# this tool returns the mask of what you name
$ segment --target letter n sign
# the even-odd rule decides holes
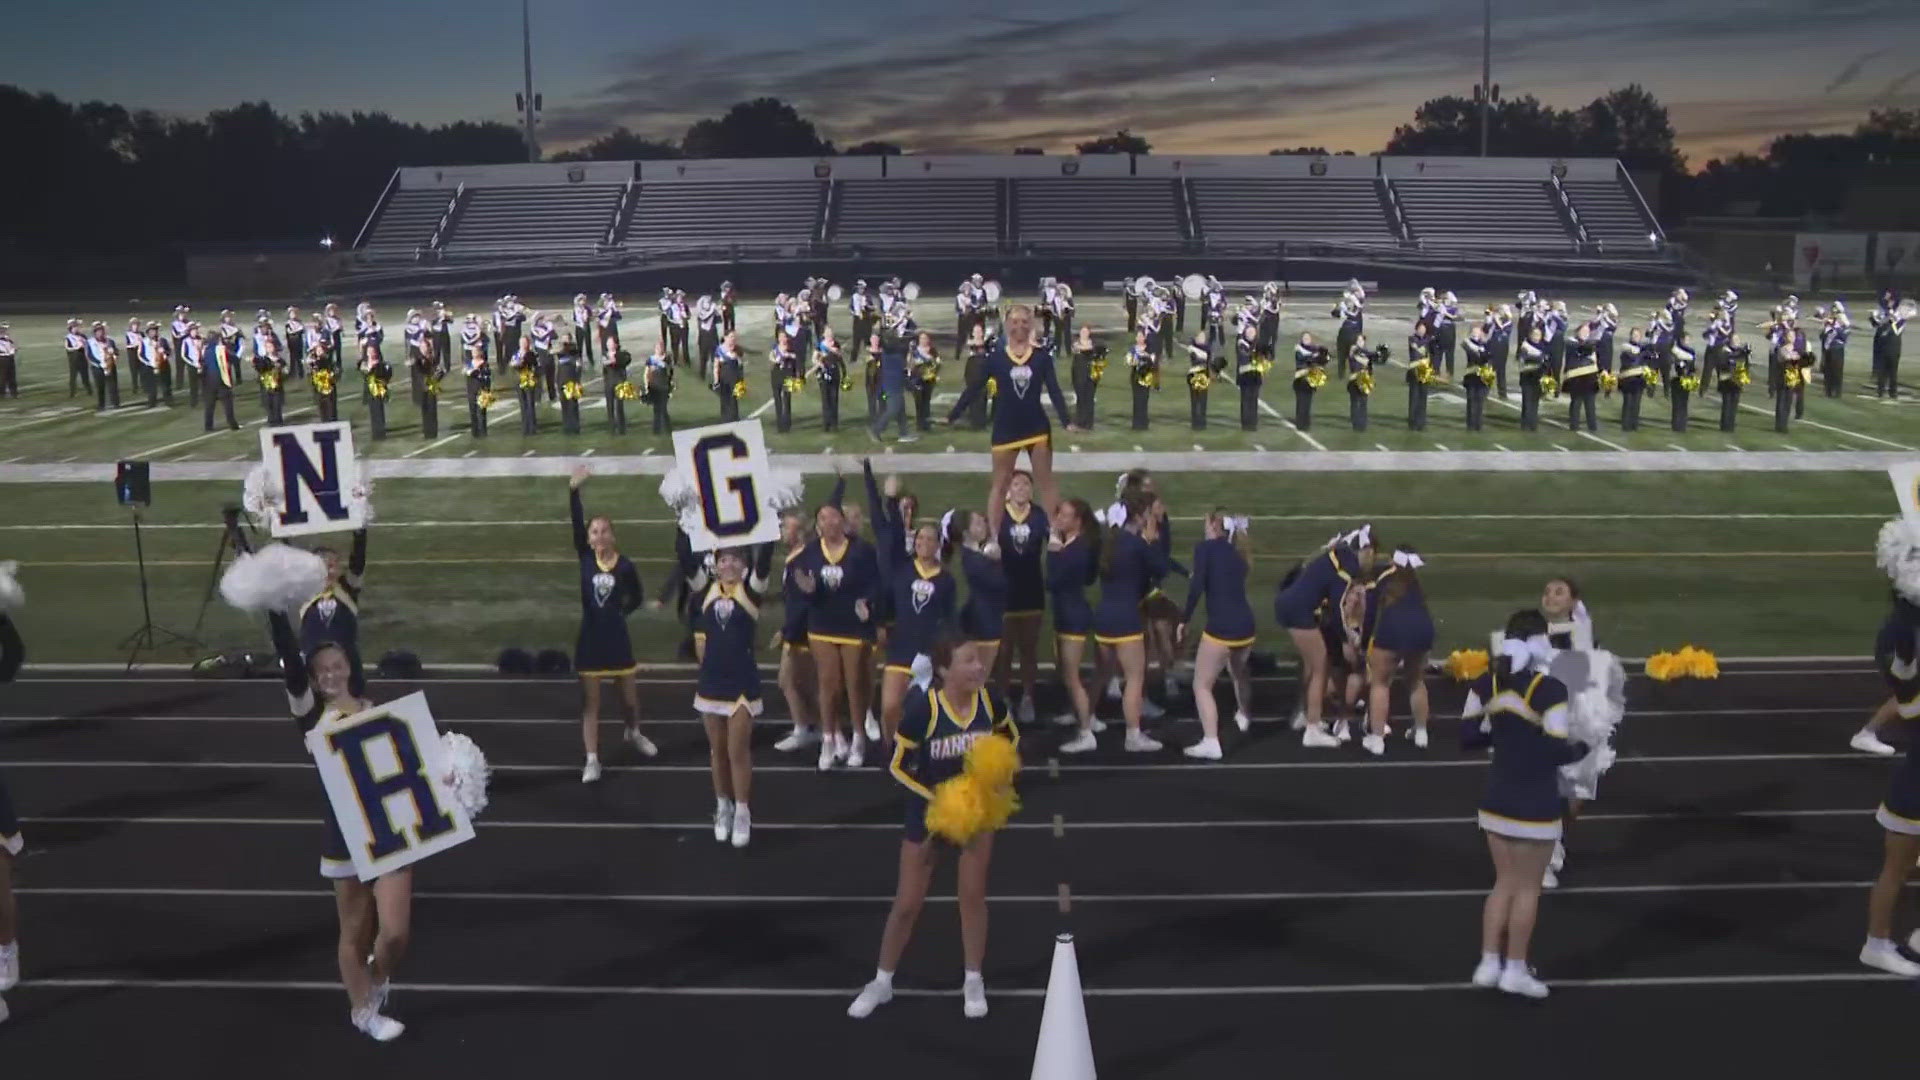
[[[261,434],[262,457],[268,471],[278,485],[280,497],[270,523],[272,536],[281,537],[355,530],[363,525],[365,514],[365,490],[360,477],[349,423],[336,422],[262,429]]]

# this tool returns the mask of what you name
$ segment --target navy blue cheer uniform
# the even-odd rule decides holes
[[[1202,540],[1195,548],[1187,597],[1182,622],[1190,622],[1203,595],[1207,606],[1207,621],[1203,637],[1229,649],[1253,645],[1256,635],[1254,615],[1246,594],[1247,562],[1229,539],[1223,537]]]
[[[358,605],[362,592],[367,552],[367,534],[364,528],[355,532],[347,569],[338,582],[325,588],[302,607],[299,613],[299,639],[304,656],[310,656],[323,645],[337,645],[345,652],[351,668],[350,691],[357,696],[365,693],[365,680],[358,640]]]
[[[24,661],[24,644],[17,628],[6,614],[0,612],[0,683],[12,682]],[[10,855],[18,856],[23,848],[24,841],[19,820],[3,778],[0,778],[0,847]]]
[[[310,687],[306,656],[300,649],[290,622],[284,614],[273,612],[268,615],[271,634],[283,671],[290,714],[304,737],[326,716],[326,710]],[[321,796],[325,837],[319,868],[321,877],[334,880],[353,878],[357,875],[330,799],[326,794],[323,784]]]
[[[743,705],[753,717],[762,712],[761,680],[755,651],[759,615],[758,598],[745,581],[729,586],[717,580],[709,584],[698,602],[693,622],[695,640],[703,645],[694,702],[696,712],[725,719]]]
[[[1153,582],[1165,576],[1169,570],[1167,560],[1157,548],[1135,533],[1122,529],[1113,531],[1107,541],[1114,546],[1110,553],[1101,553],[1106,565],[1099,575],[1101,595],[1093,614],[1092,630],[1099,645],[1116,645],[1141,640],[1144,634],[1141,604]]]
[[[1492,746],[1493,755],[1487,788],[1479,807],[1478,822],[1484,831],[1509,838],[1546,841],[1560,840],[1567,803],[1561,792],[1559,768],[1585,757],[1590,747],[1568,736],[1568,695],[1565,685],[1554,677],[1529,670],[1513,675],[1505,658],[1496,658],[1493,668],[1472,682],[1463,712],[1462,744],[1467,750]]]
[[[1175,615],[1171,600],[1166,598],[1162,586],[1165,578],[1171,573],[1191,578],[1190,570],[1173,556],[1173,532],[1170,516],[1163,511],[1159,516],[1157,537],[1152,543],[1167,567],[1149,581],[1147,591],[1142,600],[1143,605],[1150,604],[1159,609],[1158,615],[1152,610],[1142,610],[1147,618],[1171,619]]]
[[[988,378],[996,380],[997,389],[990,446],[994,452],[1020,449],[1049,442],[1052,429],[1038,390],[1044,386],[1064,427],[1070,425],[1051,350],[1033,347],[1016,359],[1004,344],[996,344],[978,367],[950,413],[949,422],[957,421],[976,397],[983,393]]]
[[[1083,640],[1093,631],[1092,609],[1085,597],[1085,589],[1095,582],[1098,570],[1096,541],[1083,532],[1057,549],[1046,554],[1046,582],[1050,595],[1054,630],[1058,637]]]
[[[860,618],[856,609],[857,600],[867,600],[871,605],[878,590],[878,566],[873,546],[855,536],[845,537],[837,552],[829,552],[823,539],[816,538],[808,543],[790,568],[811,574],[816,585],[807,603],[807,632],[810,641],[838,645],[858,645],[870,643],[874,636],[873,623]]]
[[[626,619],[644,600],[641,581],[630,559],[618,554],[611,563],[603,564],[588,544],[585,515],[578,489],[570,491],[570,507],[575,547],[579,562],[582,614],[574,653],[574,667],[580,675],[608,677],[627,675],[636,670]]]
[[[1920,643],[1915,639],[1920,630],[1920,608],[1896,596],[1893,609],[1877,634],[1874,649],[1875,663],[1890,687],[1900,717],[1909,720],[1920,718]],[[1920,740],[1912,740],[1902,763],[1894,773],[1888,792],[1876,815],[1877,820],[1887,831],[1910,835],[1920,835],[1920,756]]]
[[[928,806],[939,784],[963,773],[966,752],[977,739],[998,732],[1018,744],[1019,736],[1003,701],[987,689],[978,690],[969,702],[951,703],[942,690],[936,688],[907,697],[889,770],[895,779],[907,789],[904,805],[905,839],[918,844],[929,839],[925,819]]]
[[[1367,588],[1362,638],[1362,654],[1369,653],[1375,646],[1404,657],[1432,650],[1436,636],[1435,627],[1422,595],[1416,586],[1392,601],[1383,601],[1380,595],[1380,585],[1397,570],[1391,568]]]
[[[782,586],[783,615],[781,637],[783,647],[788,650],[802,650],[807,649],[808,595],[798,587],[795,575],[799,559],[804,553],[804,548],[788,553],[784,558]]]
[[[978,643],[997,645],[1001,639],[1008,595],[1008,578],[1001,561],[972,548],[964,547],[960,551],[962,569],[968,586],[968,597],[961,610],[960,625],[962,633],[970,640]]]
[[[1360,573],[1358,553],[1349,545],[1337,544],[1307,560],[1298,576],[1280,589],[1275,606],[1276,619],[1288,630],[1312,630],[1319,624],[1315,613],[1326,603],[1337,613],[1342,595]]]
[[[879,553],[879,563],[891,609],[896,614],[886,642],[885,669],[912,675],[915,656],[931,653],[934,641],[955,621],[957,582],[942,564],[925,567],[910,555],[902,556],[882,548]]]
[[[1006,616],[1038,618],[1045,610],[1045,594],[1043,559],[1050,532],[1048,516],[1038,505],[1030,503],[1023,511],[1008,503],[1001,521],[998,538],[1007,591]]]

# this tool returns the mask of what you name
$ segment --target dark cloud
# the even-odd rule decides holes
[[[1879,96],[1877,100],[1880,104],[1890,103],[1900,95],[1907,85],[1920,76],[1920,68],[1915,68],[1906,72],[1892,80],[1886,88]]]
[[[1890,51],[1884,48],[1865,53],[1855,58],[1834,77],[1824,88],[1824,92],[1829,94],[1854,82],[1861,76],[1867,64]]]

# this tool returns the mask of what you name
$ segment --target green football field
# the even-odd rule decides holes
[[[1883,403],[1866,393],[1868,335],[1862,327],[1850,351],[1849,390],[1839,400],[1810,395],[1806,417],[1784,435],[1772,431],[1772,406],[1760,386],[1749,387],[1735,433],[1718,431],[1718,398],[1695,397],[1693,429],[1683,434],[1670,431],[1666,401],[1648,399],[1639,432],[1620,431],[1618,398],[1602,398],[1598,432],[1568,431],[1564,401],[1549,403],[1541,431],[1519,431],[1517,401],[1490,404],[1484,431],[1465,431],[1463,397],[1444,385],[1435,391],[1426,432],[1407,431],[1403,359],[1414,301],[1407,295],[1378,295],[1371,299],[1370,337],[1393,344],[1393,369],[1380,372],[1365,432],[1348,424],[1346,393],[1333,385],[1319,392],[1312,428],[1294,431],[1290,374],[1267,382],[1258,431],[1240,430],[1236,389],[1219,385],[1210,395],[1210,427],[1191,429],[1183,352],[1154,396],[1150,430],[1132,431],[1121,305],[1116,297],[1089,293],[1079,301],[1081,323],[1090,323],[1108,339],[1111,361],[1096,400],[1096,428],[1062,441],[1062,449],[1150,453],[1204,449],[1248,451],[1583,451],[1637,450],[1841,452],[1905,450],[1920,444],[1912,433],[1920,398]],[[70,398],[60,341],[67,313],[11,317],[22,355],[23,393],[19,401],[0,401],[0,463],[95,462],[137,457],[158,462],[238,460],[258,455],[256,427],[264,415],[252,381],[235,397],[243,431],[204,433],[202,415],[179,394],[173,407],[148,410],[122,370],[122,408],[100,416],[82,398]],[[630,401],[628,434],[609,433],[597,374],[586,386],[582,434],[562,435],[558,406],[543,406],[540,435],[522,437],[513,395],[503,391],[492,411],[490,437],[476,440],[468,431],[464,389],[458,376],[448,378],[441,398],[439,438],[423,439],[418,414],[402,392],[390,401],[388,440],[372,443],[356,374],[342,381],[341,418],[353,422],[362,452],[371,457],[442,457],[671,453],[669,438],[648,433],[648,408]],[[865,393],[859,384],[842,398],[842,431],[823,433],[813,387],[797,401],[794,431],[775,433],[764,358],[772,342],[765,300],[740,307],[739,324],[752,375],[741,415],[764,417],[775,452],[865,452]],[[947,357],[937,392],[935,413],[944,413],[959,391],[962,364],[951,356],[952,303],[942,290],[931,289],[915,308]],[[1287,304],[1277,375],[1291,370],[1290,343],[1305,330],[1330,342],[1336,327],[1327,297],[1301,296]],[[671,407],[676,424],[694,426],[718,419],[718,400],[694,378],[683,378]],[[626,344],[642,355],[658,332],[650,302],[629,297]],[[910,449],[928,453],[982,449],[985,435],[964,429],[937,429]],[[105,322],[117,334],[130,315],[166,322],[171,304],[151,303],[114,310],[74,310],[72,316]],[[1646,297],[1568,296],[1569,310],[1581,314],[1603,299],[1617,303],[1627,323],[1640,322],[1655,301]],[[309,389],[298,381],[289,388],[288,419],[314,420]],[[395,351],[407,302],[378,305]],[[1742,330],[1751,333],[1767,302],[1750,296]],[[458,312],[490,310],[490,300],[458,298],[449,307]],[[1463,296],[1469,314],[1510,295]],[[831,317],[843,340],[850,329],[843,305]],[[555,310],[567,301],[552,297],[529,301],[535,309]],[[199,318],[216,320],[217,309],[195,305]],[[1857,311],[1867,311],[1868,297],[1847,297]]]

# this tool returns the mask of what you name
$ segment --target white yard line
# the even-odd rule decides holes
[[[1575,432],[1588,440],[1602,444],[1613,450],[1624,452],[1632,452],[1629,448],[1602,438],[1595,434],[1582,430]]]
[[[440,439],[434,442],[416,449],[402,456],[407,459],[418,457],[436,448],[461,438],[466,437],[465,433],[458,433]]]
[[[1807,419],[1801,419],[1792,422],[1847,436],[1852,438],[1902,450],[1913,451],[1914,447],[1869,435],[1859,433]],[[1742,402],[1742,409],[1768,416],[1772,415],[1773,410]]]

